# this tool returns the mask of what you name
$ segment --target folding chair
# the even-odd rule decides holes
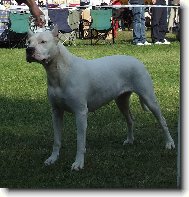
[[[74,44],[76,43],[74,42],[78,36],[77,37],[77,33],[79,33],[80,18],[81,14],[79,10],[69,10],[68,23],[70,27],[72,30],[72,32],[70,34],[70,39],[73,43]]]
[[[9,34],[9,44],[12,48],[17,47],[25,47],[26,40],[27,36],[27,33],[30,28],[30,19],[29,21],[31,14],[29,13],[21,12],[17,12],[13,13],[11,12],[9,17],[10,21]]]
[[[7,29],[7,25],[9,21],[8,17],[9,19],[9,16],[8,11],[2,10],[0,10],[0,35],[5,31],[3,30]]]
[[[9,12],[5,10],[0,10],[0,44],[8,44],[8,28],[9,16]]]
[[[71,29],[74,30],[78,30],[80,22],[80,15],[81,15],[79,10],[69,10],[68,22]]]
[[[104,9],[102,10],[91,10],[91,15],[92,19],[91,26],[91,46],[92,44],[92,40],[95,39],[96,39],[95,44],[101,39],[105,40],[110,33],[112,33],[112,40],[114,45],[114,34],[112,20],[112,9]]]
[[[50,19],[54,25],[58,25],[58,29],[60,34],[59,33],[59,38],[62,42],[64,44],[68,43],[66,42],[72,43],[73,39],[71,35],[72,31],[72,30],[68,23],[69,11],[66,7],[65,9],[50,9],[48,10],[48,14]]]

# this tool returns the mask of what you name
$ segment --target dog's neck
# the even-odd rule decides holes
[[[51,67],[51,65],[59,64],[59,61],[61,61],[61,65],[63,66],[67,66],[70,65],[70,64],[73,59],[74,55],[69,52],[66,48],[66,47],[63,46],[63,44],[59,43],[58,42],[57,47],[55,47],[53,51],[53,55],[51,55],[51,59],[46,60],[43,62],[42,63],[46,70],[47,69]]]
[[[60,86],[61,82],[65,79],[62,79],[69,68],[69,67],[73,60],[74,55],[73,55],[60,43],[58,43],[56,48],[54,52],[54,56],[50,59],[49,60],[42,63],[47,73],[48,84],[55,87]],[[59,75],[60,73],[60,71],[58,70],[61,70],[61,80]]]
[[[52,61],[48,63],[48,66],[47,63],[44,67],[46,71],[47,75],[47,80],[49,85],[55,87],[61,86],[60,85],[60,79],[58,69],[59,69],[57,64],[55,63],[56,64],[52,63],[55,61],[53,59]]]

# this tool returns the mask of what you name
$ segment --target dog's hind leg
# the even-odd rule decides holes
[[[129,109],[129,100],[132,93],[133,92],[127,92],[123,94],[118,97],[115,101],[119,109],[126,119],[127,124],[128,128],[128,133],[127,138],[124,142],[124,145],[129,143],[132,144],[133,144],[134,139],[133,132],[133,121],[131,113]]]
[[[148,111],[148,109],[146,105],[144,103],[141,97],[139,97],[140,102],[141,106],[144,111]]]
[[[64,114],[63,110],[59,109],[60,108],[53,107],[52,112],[53,125],[54,133],[54,139],[53,150],[51,156],[45,161],[45,165],[50,165],[54,163],[58,158],[59,156],[59,152],[61,145],[61,134],[63,127],[63,112]]]
[[[146,93],[147,94],[140,95],[141,100],[144,102],[149,109],[154,115],[160,124],[164,132],[166,144],[166,148],[168,149],[175,148],[174,142],[169,132],[166,122],[165,118],[162,116],[159,105],[157,102],[155,94],[151,92],[151,94],[150,95]]]

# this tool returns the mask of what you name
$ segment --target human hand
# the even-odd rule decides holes
[[[30,11],[34,18],[35,25],[39,27],[44,27],[45,23],[46,23],[45,18],[43,13],[35,2],[34,0],[26,0],[26,4],[27,4],[30,10]]]
[[[35,25],[41,28],[45,26],[46,23],[45,16],[43,15],[38,16],[40,17],[36,16],[38,17],[34,17],[34,21]]]
[[[30,8],[32,9],[30,10],[34,18],[35,25],[39,27],[44,27],[45,23],[46,23],[44,14],[43,13],[36,4]]]

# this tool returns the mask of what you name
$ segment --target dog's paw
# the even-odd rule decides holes
[[[84,168],[84,160],[78,160],[77,162],[77,160],[72,164],[71,169],[72,170],[78,171]]]
[[[174,149],[175,147],[174,141],[168,141],[166,144],[166,149]]]
[[[135,139],[129,139],[128,137],[128,139],[124,141],[123,145],[129,144],[133,144],[134,140]]]
[[[56,163],[54,162],[58,159],[58,155],[52,155],[43,163],[47,166],[50,165]]]

